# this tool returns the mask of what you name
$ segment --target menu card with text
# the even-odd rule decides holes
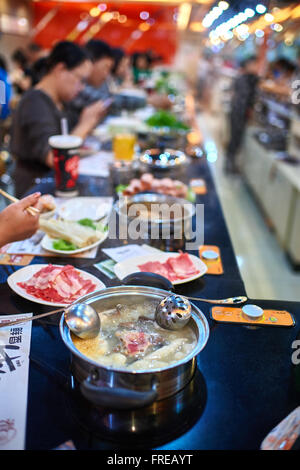
[[[4,328],[0,328],[0,426],[0,450],[22,450],[25,446],[26,418],[27,412],[28,382],[29,362],[29,358],[31,338],[31,322],[27,322],[22,324],[8,326]],[[6,322],[31,317],[32,313],[0,316],[0,325]]]

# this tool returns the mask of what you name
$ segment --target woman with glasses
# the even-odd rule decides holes
[[[86,80],[91,72],[92,64],[86,52],[75,43],[64,41],[57,44],[53,49],[44,64],[44,74],[37,84],[24,94],[14,114],[11,135],[11,151],[16,161],[16,167],[14,175],[17,196],[20,197],[33,183],[35,178],[43,176],[53,167],[53,155],[48,143],[49,136],[61,133],[61,120],[66,117],[65,104],[69,102],[84,88]],[[104,113],[102,102],[96,102],[83,109],[76,126],[69,130],[71,134],[85,138],[98,123]]]

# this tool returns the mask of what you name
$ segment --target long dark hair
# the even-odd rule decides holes
[[[135,68],[137,68],[138,59],[141,57],[144,57],[147,63],[147,67],[150,67],[151,65],[151,60],[149,56],[146,52],[135,52],[132,56],[132,66]]]
[[[4,70],[5,71],[7,71],[7,66],[5,58],[1,55],[0,56],[0,68]]]
[[[25,70],[28,65],[28,59],[23,51],[19,48],[14,51],[11,57],[13,61],[17,63],[21,68],[23,70]]]
[[[113,51],[114,64],[112,70],[112,74],[115,75],[117,71],[119,65],[123,58],[126,57],[125,51],[123,49],[119,48],[114,48]]]

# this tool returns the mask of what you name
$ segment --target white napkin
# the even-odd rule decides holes
[[[88,175],[100,177],[109,177],[109,165],[114,161],[113,152],[108,152],[102,151],[92,155],[88,157],[81,159],[79,163],[79,175]]]
[[[26,323],[9,326],[0,329],[0,394],[1,398],[0,403],[0,450],[24,450],[25,442],[28,387],[29,356],[31,337],[31,322]],[[0,316],[0,324],[9,321],[17,320],[23,318],[31,317],[32,313],[18,315],[10,315]]]
[[[119,247],[102,249],[104,253],[118,263],[130,258],[134,258],[140,256],[146,256],[153,252],[158,253],[165,253],[160,250],[150,247],[147,245],[127,244],[129,245],[124,245]]]

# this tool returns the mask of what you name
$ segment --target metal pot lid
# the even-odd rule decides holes
[[[147,150],[144,154],[140,156],[140,162],[154,168],[169,169],[183,165],[187,163],[187,157],[184,152],[179,150],[155,148]]]
[[[76,348],[72,340],[70,331],[64,319],[64,313],[61,317],[59,327],[61,336],[64,343],[71,351],[74,355],[94,366],[103,368],[109,370],[130,374],[154,373],[173,368],[188,362],[199,353],[205,346],[209,337],[209,324],[204,314],[195,305],[191,303],[192,309],[191,325],[197,335],[197,343],[194,349],[187,356],[175,363],[163,368],[147,370],[137,370],[135,371],[103,365],[84,355]],[[120,286],[103,289],[84,296],[78,299],[72,305],[82,303],[93,304],[93,306],[98,312],[105,311],[106,308],[111,308],[113,304],[122,303],[123,299],[128,299],[133,296],[142,297],[150,299],[157,299],[158,302],[171,293],[162,289],[144,286],[139,286],[133,285],[131,286]],[[98,301],[101,305],[101,308],[97,308]]]

